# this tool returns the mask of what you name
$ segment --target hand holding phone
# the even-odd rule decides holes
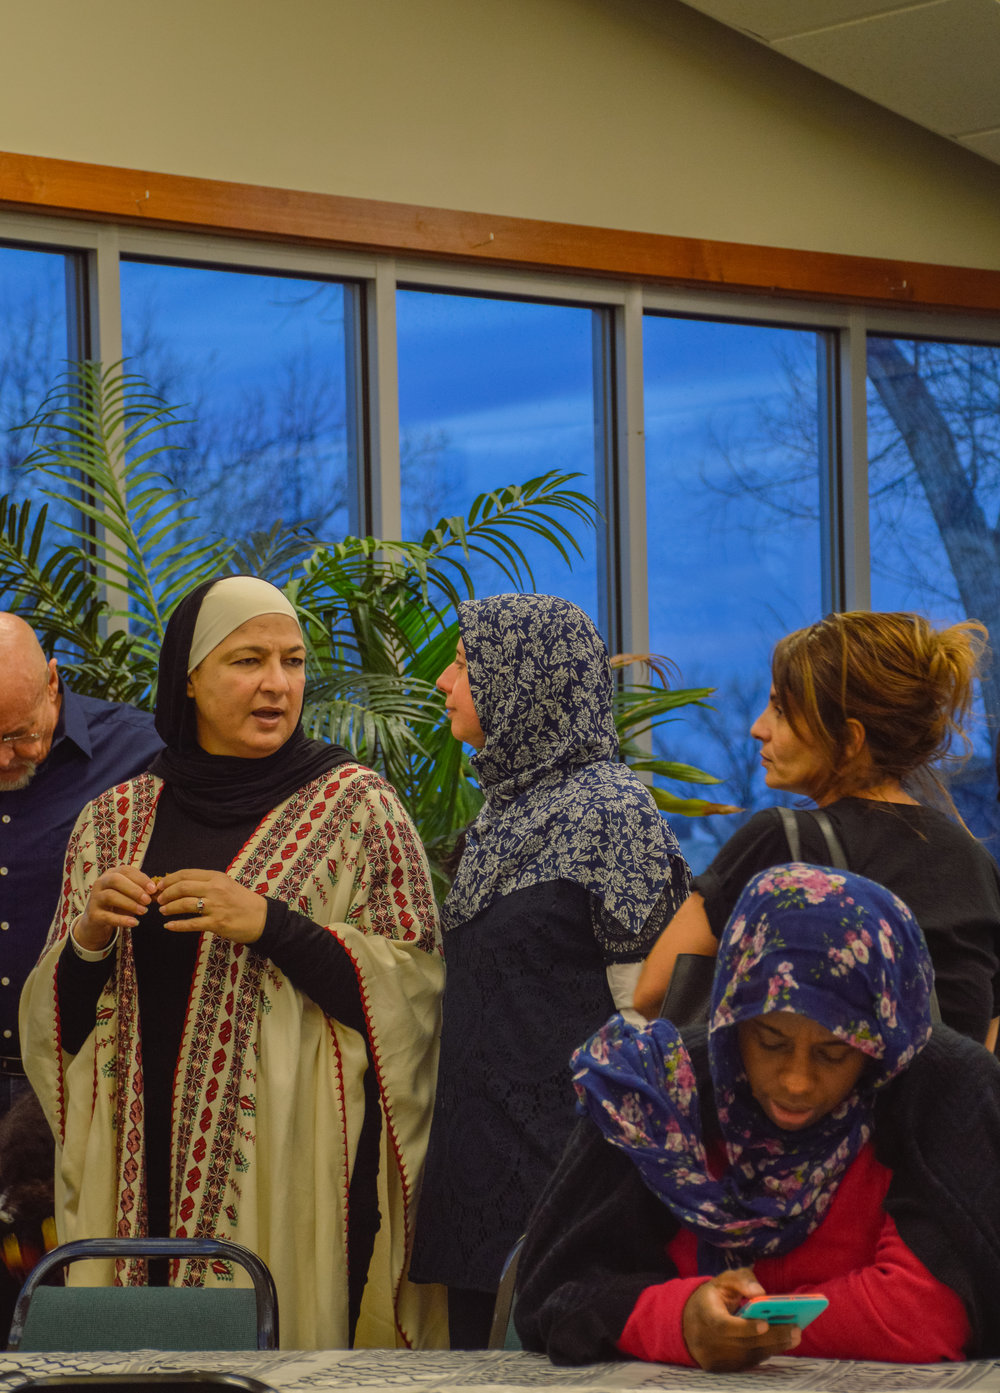
[[[762,1313],[755,1319],[739,1319],[741,1315],[758,1304],[770,1301],[750,1267],[724,1271],[697,1286],[685,1302],[682,1318],[682,1334],[688,1350],[700,1368],[710,1371],[729,1372],[751,1368],[769,1358],[791,1352],[803,1338],[797,1326],[790,1324],[768,1324]]]
[[[771,1325],[793,1325],[803,1329],[827,1308],[829,1301],[823,1295],[805,1295],[765,1296],[752,1298],[739,1308],[736,1314],[743,1318],[767,1321]]]

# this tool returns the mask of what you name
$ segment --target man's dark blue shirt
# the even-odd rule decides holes
[[[43,947],[59,899],[66,846],[76,818],[84,806],[104,790],[147,769],[162,744],[153,727],[153,716],[134,708],[75,694],[61,683],[62,704],[50,751],[25,789],[0,792],[0,1056],[16,1057],[20,1054],[17,1017],[20,992]]]

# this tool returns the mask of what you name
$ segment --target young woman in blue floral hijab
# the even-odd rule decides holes
[[[744,1369],[780,1351],[826,1357],[926,1362],[1000,1353],[1000,1064],[980,1046],[930,1021],[931,964],[922,935],[905,904],[880,885],[849,873],[792,863],[762,872],[747,884],[721,940],[708,1029],[684,1036],[663,1019],[637,1030],[617,1015],[574,1056],[576,1086],[586,1117],[532,1220],[522,1261],[517,1323],[526,1344],[566,1363],[619,1355],[717,1369]],[[797,1292],[824,1294],[830,1306],[802,1331],[739,1317],[735,1311],[749,1296]]]
[[[688,891],[688,869],[647,788],[619,759],[608,651],[588,616],[558,596],[506,595],[461,604],[456,659],[439,678],[453,735],[476,748],[472,761],[484,798],[443,911],[447,974],[436,1107],[422,1191],[411,1278],[448,1285],[452,1346],[484,1346],[503,1262],[565,1144],[573,1122],[573,1094],[567,1062],[572,1048],[614,1010],[629,1007],[642,958]]]

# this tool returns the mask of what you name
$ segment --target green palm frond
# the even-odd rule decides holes
[[[81,562],[78,548],[55,543],[46,505],[34,511],[30,500],[18,505],[0,496],[0,591],[8,608],[28,618],[48,651],[59,657],[62,669],[80,693],[142,705],[148,703],[150,675],[141,662],[133,661],[134,638],[121,630],[106,632],[106,610],[93,569]]]
[[[57,547],[51,536],[55,526],[48,521],[48,504],[35,510],[31,500],[17,505],[5,496],[0,499],[0,584],[10,608],[30,612],[43,633],[59,642],[84,640],[88,644],[96,632],[98,616],[102,613],[98,585],[90,567],[78,565],[75,555]]]
[[[255,575],[281,587],[288,583],[297,568],[317,547],[317,538],[309,531],[287,526],[279,521],[266,531],[252,531],[247,537],[233,541],[230,562],[232,574]]]
[[[423,728],[440,719],[442,701],[432,685],[402,675],[342,671],[312,678],[307,684],[304,724],[309,734],[347,746],[364,762],[387,770],[403,761],[410,755],[424,755],[420,735]]]
[[[573,472],[551,471],[520,485],[512,485],[476,496],[466,516],[443,517],[421,540],[431,560],[437,559],[453,570],[468,597],[474,594],[473,582],[465,564],[474,554],[489,560],[499,568],[515,590],[535,589],[535,577],[529,561],[515,539],[520,533],[541,540],[556,551],[570,568],[574,556],[584,555],[571,526],[560,518],[563,514],[592,529],[600,513],[595,503],[584,494],[565,486],[582,475]],[[435,566],[433,574],[453,605],[460,598],[454,584],[445,582],[444,574]]]
[[[326,543],[304,528],[273,527],[230,542],[199,533],[197,505],[169,481],[170,428],[183,424],[177,412],[123,365],[72,364],[28,423],[34,446],[24,465],[42,475],[45,493],[72,522],[63,522],[46,507],[0,497],[0,590],[60,657],[74,687],[86,693],[153,706],[159,649],[166,622],[180,597],[203,580],[236,572],[262,575],[281,586],[300,611],[309,658],[304,724],[311,734],[346,745],[395,785],[428,849],[439,891],[448,888],[444,864],[457,837],[483,804],[466,749],[452,738],[434,682],[455,654],[458,603],[474,594],[472,562],[490,561],[516,590],[533,587],[536,580],[524,546],[540,543],[570,563],[583,553],[576,535],[600,516],[593,501],[570,486],[579,475],[558,471],[478,495],[465,515],[443,518],[417,542],[352,536]],[[654,656],[627,654],[612,660],[618,668],[641,661],[650,680],[616,690],[614,712],[624,760],[655,779],[711,784],[718,780],[689,766],[650,757],[648,736],[683,707],[704,703],[712,688],[670,690],[670,663]],[[698,799],[680,799],[656,784],[652,795],[664,810],[696,816],[729,809]]]
[[[418,794],[421,835],[433,860],[450,849],[459,833],[472,821],[482,806],[483,798],[473,776],[468,754],[463,746],[453,738],[448,723],[442,720],[435,730],[424,733],[425,756],[412,761],[411,777]]]
[[[674,689],[638,683],[621,686],[615,693],[613,700],[614,718],[623,747],[636,748],[643,738],[671,718],[673,713],[686,706],[707,706],[706,699],[715,691],[711,687]]]
[[[666,685],[672,672],[672,664],[660,655],[623,654],[612,657],[612,667],[621,670],[633,664],[640,664],[663,684],[637,683],[623,685],[616,690],[613,700],[614,715],[620,741],[622,759],[637,772],[686,784],[714,785],[723,781],[689,764],[655,758],[648,753],[648,737],[662,725],[675,718],[673,713],[685,707],[709,705],[706,699],[716,690],[710,687],[673,689]],[[741,811],[738,807],[697,798],[681,797],[669,792],[658,783],[652,783],[651,794],[662,812],[693,817],[730,814]]]
[[[62,550],[90,570],[98,554],[101,578],[127,595],[127,606],[107,605],[107,618],[126,621],[135,641],[134,651],[155,662],[168,616],[182,595],[195,585],[229,569],[230,547],[197,535],[194,504],[170,486],[163,470],[164,459],[174,447],[164,433],[183,422],[176,411],[150,390],[143,379],[116,364],[104,370],[99,363],[85,361],[71,365],[22,429],[32,433],[33,447],[23,465],[46,476],[45,496],[69,505],[84,521],[80,524],[55,522],[66,539]]]
[[[728,815],[743,811],[739,806],[715,803],[695,798],[681,798],[654,784],[650,791],[657,805],[663,812],[692,817],[703,817],[713,815]]]

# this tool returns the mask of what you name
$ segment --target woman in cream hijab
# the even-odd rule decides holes
[[[148,773],[101,796],[81,813],[67,850],[65,892],[46,947],[21,999],[22,1046],[29,1076],[44,1105],[57,1140],[57,1219],[60,1240],[119,1234],[213,1235],[239,1241],[263,1256],[277,1281],[283,1347],[439,1344],[435,1296],[405,1281],[414,1204],[429,1123],[442,969],[431,883],[418,837],[390,788],[343,749],[307,739],[301,729],[305,652],[296,612],[279,589],[252,577],[232,577],[194,589],[170,618],[161,655],[155,723],[167,747]],[[150,1279],[190,1284],[232,1283],[231,1271],[190,1261]],[[107,1264],[104,1280],[127,1283],[142,1276]]]

